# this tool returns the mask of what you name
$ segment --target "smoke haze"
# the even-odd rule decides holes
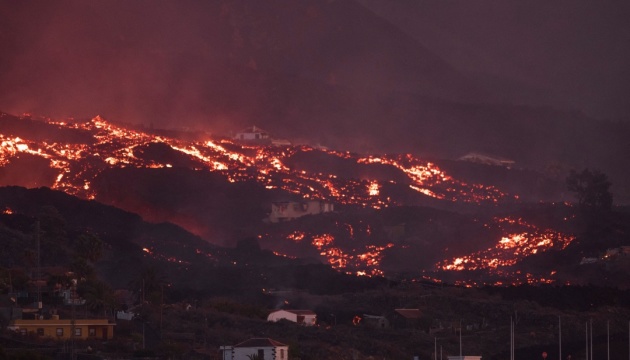
[[[471,151],[482,151],[515,159],[519,165],[542,168],[559,163],[565,168],[598,167],[615,176],[622,171],[620,154],[627,154],[627,142],[630,86],[629,5],[620,2],[576,1],[545,2],[497,1],[456,2],[440,1],[395,2],[374,0],[240,1],[130,1],[80,0],[0,2],[0,111],[17,114],[25,112],[52,117],[90,118],[99,114],[111,120],[163,127],[191,127],[226,136],[246,126],[257,125],[271,132],[274,136],[362,152],[395,151],[454,158]]]

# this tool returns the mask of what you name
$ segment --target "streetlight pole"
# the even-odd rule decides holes
[[[434,344],[434,360],[437,360],[437,337],[435,337]]]
[[[592,327],[592,317],[590,320],[590,359],[592,360],[593,358],[593,344]]]
[[[589,347],[588,338],[589,340],[588,333],[588,322],[586,322],[585,325],[585,345],[586,343],[585,352],[585,356],[586,360],[590,359],[589,358]]]
[[[463,360],[462,351],[462,322],[460,318],[460,329],[459,346],[459,360]]]

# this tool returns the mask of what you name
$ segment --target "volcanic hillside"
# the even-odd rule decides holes
[[[446,172],[437,161],[432,162],[409,155],[366,155],[301,146],[242,143],[202,134],[182,134],[117,125],[99,117],[84,121],[21,118],[2,114],[1,184],[53,188],[81,198],[94,200],[136,213],[150,221],[175,223],[215,244],[231,246],[246,238],[256,238],[259,245],[283,257],[306,258],[325,263],[342,272],[371,276],[398,276],[479,284],[488,283],[577,281],[571,274],[584,254],[583,250],[565,258],[566,273],[559,272],[552,255],[540,264],[523,269],[532,259],[570,249],[581,229],[571,205],[527,205],[526,201],[563,200],[563,184],[536,172],[462,162],[444,161]],[[307,216],[291,222],[274,224],[267,221],[272,203],[280,201],[302,201],[313,200],[334,204],[336,211],[316,216]],[[168,259],[170,250],[157,250]],[[8,212],[17,203],[6,202]]]
[[[524,11],[521,1],[506,1],[499,6],[380,2],[344,0],[272,1],[179,1],[175,3],[146,1],[66,1],[45,3],[27,0],[0,4],[0,82],[0,109],[14,113],[35,113],[58,117],[90,117],[97,114],[128,123],[189,127],[225,133],[256,124],[281,136],[356,152],[385,153],[412,153],[454,159],[470,152],[483,152],[515,160],[517,165],[553,174],[571,169],[597,168],[610,176],[618,202],[630,202],[630,176],[624,155],[630,153],[628,122],[608,121],[592,114],[614,113],[627,116],[628,75],[624,60],[629,59],[625,44],[627,6],[580,1],[567,12],[565,3],[547,4]]]

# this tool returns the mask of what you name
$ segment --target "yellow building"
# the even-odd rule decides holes
[[[53,317],[52,319],[30,320],[24,320],[20,319],[12,321],[9,327],[23,334],[34,334],[41,337],[45,337],[61,339],[70,339],[74,328],[74,337],[77,339],[100,339],[105,340],[113,338],[114,323],[110,323],[107,319],[76,319],[73,327],[72,320],[68,319],[60,319]]]

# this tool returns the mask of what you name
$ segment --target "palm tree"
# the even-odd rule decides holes
[[[248,359],[251,360],[263,360],[263,357],[258,354],[250,354],[252,355],[247,355]]]
[[[108,309],[113,309],[115,304],[114,294],[111,288],[105,283],[99,280],[94,280],[87,283],[82,296],[86,299],[86,306],[92,313],[97,314],[102,312],[105,316]]]

